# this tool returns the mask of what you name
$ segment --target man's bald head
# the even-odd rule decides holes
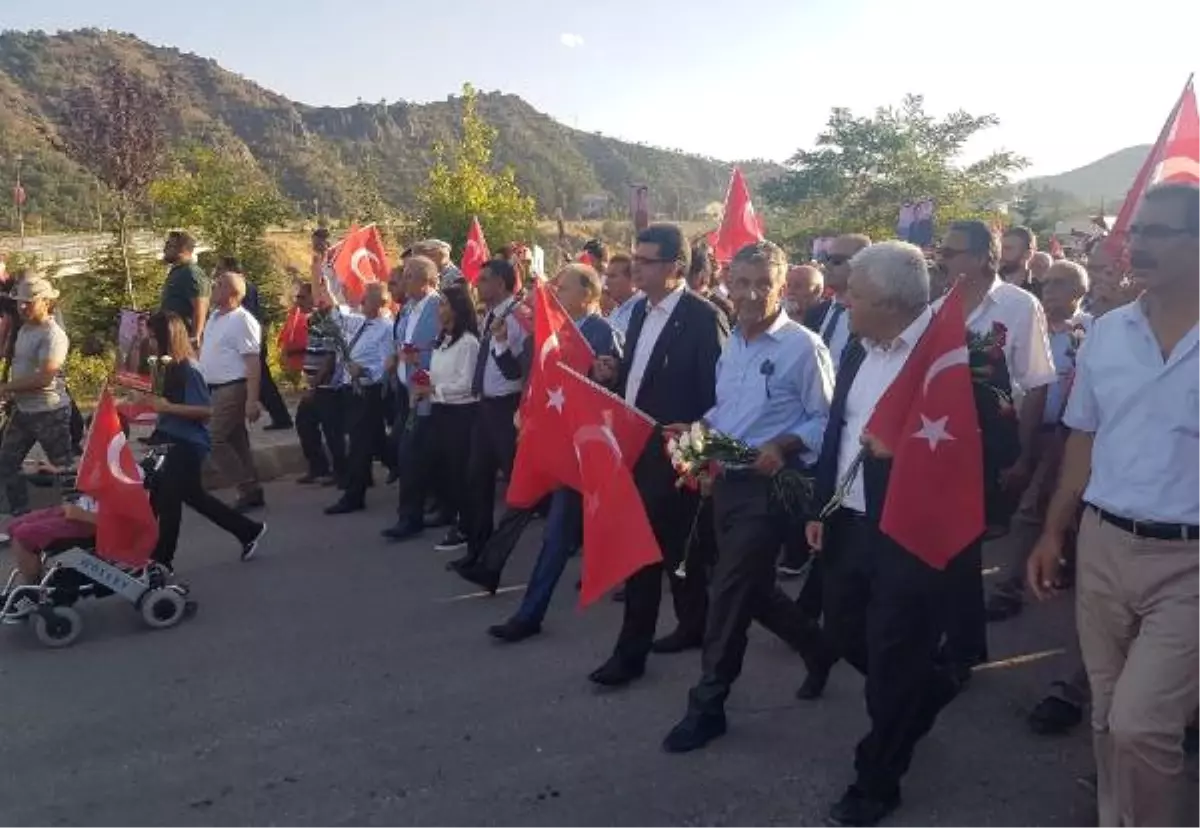
[[[791,267],[787,272],[784,298],[788,315],[795,319],[799,319],[815,304],[820,301],[824,288],[824,275],[818,267],[810,265],[800,265]]]
[[[1043,280],[1046,276],[1048,271],[1054,263],[1052,256],[1048,253],[1044,251],[1038,251],[1030,258],[1029,268],[1034,281],[1039,282]]]
[[[231,270],[225,270],[220,274],[217,284],[218,297],[216,297],[218,304],[230,308],[240,305],[246,296],[247,288],[245,277],[241,273]]]

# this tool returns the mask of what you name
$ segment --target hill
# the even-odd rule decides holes
[[[71,117],[65,102],[70,89],[90,83],[113,60],[171,93],[170,136],[177,145],[198,140],[248,152],[303,215],[318,210],[338,217],[346,212],[366,179],[393,208],[409,210],[431,164],[434,144],[454,140],[460,123],[461,98],[431,103],[383,102],[343,107],[315,107],[290,100],[222,68],[214,60],[147,43],[132,35],[91,29],[48,35],[38,31],[0,33],[0,166],[7,181],[19,154],[29,216],[40,216],[42,231],[95,227],[100,194],[96,181],[45,139]],[[579,215],[600,196],[607,197],[610,211],[624,212],[630,182],[648,183],[655,208],[686,217],[723,198],[731,167],[729,163],[631,143],[568,128],[511,94],[481,94],[478,110],[499,132],[493,155],[499,164],[512,166],[523,189],[535,196],[543,213],[563,206],[568,216]],[[765,162],[739,162],[752,185],[778,173],[779,166]]]
[[[1103,202],[1108,207],[1119,206],[1151,149],[1151,145],[1139,145],[1120,150],[1081,167],[1055,175],[1030,179],[1026,184],[1029,188],[1054,190],[1064,193],[1080,204],[1093,208]]]

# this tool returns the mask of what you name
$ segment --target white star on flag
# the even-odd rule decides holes
[[[600,498],[598,494],[593,492],[588,492],[585,497],[585,504],[588,515],[593,516],[597,513],[600,507]]]
[[[913,436],[927,440],[932,451],[936,451],[938,444],[943,441],[951,441],[955,439],[946,429],[948,416],[933,420],[920,413],[922,427]]]
[[[565,395],[563,389],[559,387],[560,388],[548,389],[548,397],[547,408],[555,408],[559,414],[563,414],[563,407],[565,403]]]

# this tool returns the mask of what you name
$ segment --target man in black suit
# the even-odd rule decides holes
[[[632,270],[634,283],[644,294],[632,312],[623,359],[598,358],[593,375],[660,424],[692,423],[700,419],[715,404],[715,368],[729,332],[725,317],[714,306],[687,289],[685,280],[690,264],[690,248],[680,227],[656,223],[638,234]],[[660,432],[647,443],[633,473],[665,562],[643,568],[626,583],[624,622],[612,657],[589,676],[595,684],[620,687],[642,676],[650,649],[662,654],[700,647],[703,639],[707,601],[706,562],[690,557],[685,578],[676,577],[675,571],[687,552],[689,531],[700,502],[694,494],[682,492],[676,485],[676,476],[663,448]],[[675,632],[655,641],[664,567],[669,575],[678,624]]]
[[[818,334],[829,350],[836,370],[852,338],[847,316],[845,297],[850,271],[849,262],[854,255],[871,244],[869,237],[859,234],[849,234],[837,237],[832,244],[826,261],[825,286],[833,292],[833,297],[809,309],[803,320],[804,325]]]
[[[856,336],[846,350],[839,370],[817,470],[817,503],[827,503],[849,478],[839,506],[824,523],[812,522],[805,529],[810,546],[819,552],[823,570],[825,636],[837,653],[866,676],[865,693],[871,729],[856,748],[856,780],[830,811],[830,822],[841,825],[875,825],[900,804],[900,780],[908,769],[916,743],[931,729],[937,714],[956,694],[959,686],[935,658],[944,626],[943,606],[948,574],[930,567],[882,533],[879,525],[890,474],[890,460],[865,454],[857,474],[851,474],[865,427],[878,401],[898,374],[931,321],[928,272],[920,249],[895,240],[868,247],[854,257],[847,293],[851,328]]]

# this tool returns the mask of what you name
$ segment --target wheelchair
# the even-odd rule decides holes
[[[86,598],[98,599],[118,595],[133,605],[147,627],[157,630],[174,627],[196,612],[197,604],[189,598],[188,585],[171,582],[172,574],[168,568],[153,562],[140,567],[132,567],[106,561],[95,553],[94,540],[69,540],[50,545],[43,553],[43,576],[37,584],[17,585],[18,570],[12,571],[0,596],[0,621],[21,619],[27,622],[38,642],[48,648],[64,648],[74,643],[83,632],[83,620],[74,605]],[[152,449],[141,462],[148,489],[162,461],[162,449]],[[73,486],[74,474],[50,475],[50,484],[67,490]],[[16,609],[23,598],[31,601],[36,607],[25,615]]]

